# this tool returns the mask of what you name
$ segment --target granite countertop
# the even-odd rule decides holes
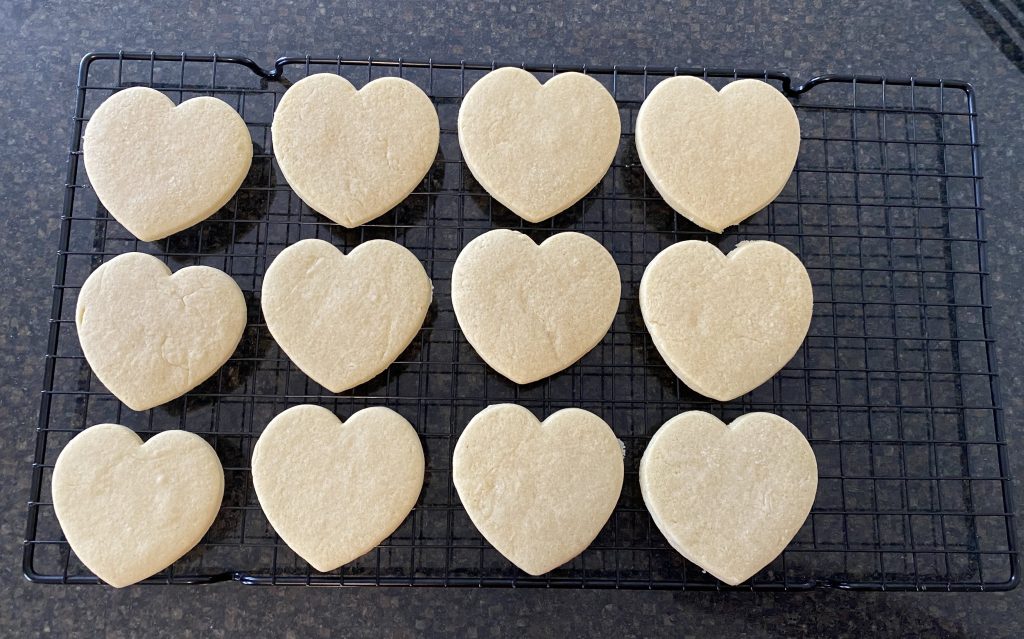
[[[816,592],[807,594],[622,592],[456,589],[261,589],[229,584],[206,587],[45,587],[27,583],[19,573],[33,435],[44,353],[70,115],[78,59],[89,50],[115,49],[242,53],[266,65],[279,55],[307,53],[602,64],[703,65],[787,70],[797,81],[825,72],[928,76],[971,80],[978,89],[993,309],[1013,475],[1022,475],[1024,451],[1019,421],[1024,412],[1024,327],[1018,319],[1024,227],[1018,220],[1024,189],[1019,160],[1024,154],[1020,105],[1024,104],[1024,33],[1012,30],[1024,20],[1009,3],[974,0],[927,2],[726,2],[687,0],[659,4],[614,0],[541,9],[522,3],[474,1],[461,3],[295,2],[232,6],[226,2],[11,0],[0,7],[0,35],[6,44],[4,88],[0,97],[7,137],[0,181],[0,212],[6,233],[0,234],[0,272],[6,285],[0,303],[3,331],[0,341],[0,406],[5,417],[0,433],[0,545],[0,628],[13,635],[108,636],[224,636],[243,632],[305,637],[337,634],[375,636],[500,636],[513,633],[577,636],[825,635],[830,636],[1024,637],[1024,588],[1004,594],[949,594]],[[1016,503],[1024,503],[1017,483]]]

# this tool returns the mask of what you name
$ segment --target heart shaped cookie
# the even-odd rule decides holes
[[[507,67],[492,71],[476,82],[466,94],[460,107],[458,121],[458,137],[463,156],[473,175],[494,198],[527,221],[540,222],[568,208],[594,188],[608,171],[618,147],[621,125],[616,102],[600,82],[588,76],[574,72],[560,73],[541,85],[532,74],[519,68]]]
[[[622,447],[609,426],[593,413],[575,408],[563,409],[551,415],[542,424],[528,409],[512,404],[491,405],[474,417],[459,438],[453,456],[453,480],[461,501],[471,519],[481,533],[499,552],[524,571],[532,575],[543,574],[569,561],[588,547],[608,520],[619,498],[624,475]]]
[[[159,91],[144,87],[131,87],[115,93],[98,107],[88,122],[83,139],[84,164],[91,184],[99,200],[114,218],[135,236],[144,241],[158,240],[204,220],[227,203],[242,183],[251,165],[253,144],[246,124],[236,111],[223,101],[212,97],[193,98],[177,106]]]
[[[539,245],[522,233],[503,229],[488,232],[472,240],[459,254],[452,272],[452,302],[458,322],[468,341],[487,364],[516,383],[525,384],[547,377],[573,364],[600,342],[611,325],[620,301],[620,277],[613,257],[595,240],[581,233],[567,232],[555,234]]]
[[[282,349],[303,372],[330,391],[337,393],[367,381],[386,369],[408,346],[423,324],[432,296],[431,283],[422,265],[410,251],[395,243],[385,240],[371,240],[360,245],[346,255],[327,242],[308,238],[290,246],[280,253],[267,270],[262,285],[261,306],[270,332]]]
[[[637,150],[644,169],[658,192],[673,209],[703,228],[720,233],[727,227],[738,223],[769,204],[783,189],[795,165],[800,143],[799,123],[793,106],[780,92],[765,82],[748,79],[731,82],[719,92],[699,78],[679,76],[662,81],[650,92],[638,112],[635,129]]]
[[[94,373],[109,391],[134,411],[142,411],[179,397],[213,375],[231,357],[243,334],[247,319],[246,303],[242,292],[231,277],[219,270],[204,266],[187,267],[174,273],[159,259],[143,253],[127,253],[116,257],[102,265],[88,277],[79,293],[76,310],[76,326],[83,352]]]
[[[432,102],[415,84],[397,77],[383,77],[370,82],[358,91],[345,79],[333,74],[315,74],[298,81],[287,90],[275,111],[272,126],[274,154],[288,183],[308,206],[339,224],[353,228],[380,216],[403,201],[422,180],[435,159],[439,144],[439,121]]]
[[[801,261],[783,246],[769,241],[743,241],[726,256],[710,243],[699,241],[683,241],[661,251],[645,270],[640,287],[640,306],[644,320],[658,351],[675,374],[694,391],[720,401],[731,400],[759,386],[784,367],[800,347],[809,329],[813,306],[812,284]]]
[[[195,546],[211,526],[220,508],[224,490],[224,473],[215,451],[199,436],[180,430],[165,431],[144,442],[130,429],[116,424],[100,424],[87,429],[75,436],[60,453],[53,469],[51,488],[54,510],[68,543],[85,566],[106,583],[119,588],[138,582],[166,568]]]
[[[365,554],[396,530],[414,506],[423,485],[425,464],[422,447],[413,426],[397,413],[385,407],[373,407],[360,410],[343,422],[327,409],[312,405],[299,405],[284,411],[274,418],[262,433],[253,450],[252,461],[253,484],[260,504],[273,528],[291,549],[321,572],[330,571]]]
[[[644,502],[667,541],[682,555],[728,585],[736,585],[750,578],[779,555],[802,526],[816,497],[817,467],[813,450],[798,429],[782,417],[767,413],[748,413],[727,425],[711,414],[693,410],[679,415],[666,422],[650,441],[640,463],[640,484]]]

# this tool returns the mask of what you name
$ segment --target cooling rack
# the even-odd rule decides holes
[[[226,467],[226,493],[219,517],[199,547],[149,582],[181,584],[234,580],[247,584],[394,585],[705,589],[726,588],[670,549],[643,506],[636,473],[648,437],[667,419],[689,409],[707,410],[727,420],[754,409],[779,413],[802,429],[817,455],[820,477],[817,497],[808,520],[783,555],[739,589],[802,590],[824,587],[875,590],[1005,590],[1016,586],[1019,573],[991,329],[974,92],[966,82],[825,75],[799,85],[781,72],[723,69],[520,65],[543,79],[569,69],[588,73],[605,85],[620,105],[623,138],[612,168],[599,186],[571,209],[541,224],[527,224],[487,196],[462,161],[455,132],[461,96],[495,64],[309,57],[280,58],[269,70],[244,57],[120,52],[88,54],[81,63],[74,111],[24,550],[24,572],[32,582],[97,583],[67,547],[50,503],[50,477],[56,456],[74,433],[99,422],[120,422],[145,436],[179,427],[207,437]],[[625,445],[627,473],[619,505],[598,538],[579,558],[544,576],[532,577],[515,569],[480,537],[460,505],[450,477],[453,444],[473,414],[496,402],[518,402],[542,417],[567,406],[583,407],[605,418]],[[281,542],[258,509],[248,464],[255,440],[274,414],[307,401],[325,406],[344,417],[368,405],[386,405],[405,415],[421,434],[427,457],[426,485],[411,517],[370,554],[329,574],[316,573]],[[743,239],[770,239],[791,248],[806,263],[815,289],[814,318],[806,342],[788,366],[765,385],[730,403],[709,401],[681,385],[653,348],[640,316],[636,295],[643,269],[661,249],[688,238],[708,240],[726,251]],[[450,303],[451,267],[461,247],[487,229],[519,228],[539,241],[561,230],[577,230],[598,239],[614,255],[622,275],[622,303],[609,333],[599,346],[571,368],[538,383],[517,387],[485,366],[459,332]],[[203,263],[229,272],[247,295],[250,324],[236,353],[217,375],[184,397],[142,414],[125,408],[91,375],[73,328],[76,297],[85,278],[104,261],[129,250],[157,254],[174,269]],[[319,71],[341,74],[358,86],[378,76],[399,75],[419,85],[434,100],[441,122],[440,152],[419,189],[387,215],[351,231],[332,224],[301,203],[275,166],[269,130],[275,105],[291,82]],[[699,75],[719,87],[736,78],[760,78],[785,92],[797,109],[803,140],[795,172],[775,203],[722,235],[706,233],[669,209],[646,180],[632,141],[636,115],[643,98],[659,81],[675,74]],[[373,237],[398,241],[422,260],[435,286],[435,300],[416,340],[385,373],[353,390],[331,395],[295,368],[270,338],[258,309],[261,277],[276,254],[301,238],[324,238],[346,251]],[[236,197],[209,221],[157,243],[138,242],[104,211],[81,168],[81,132],[98,103],[126,86],[153,86],[179,102],[202,94],[222,98],[242,114],[254,139],[253,168]]]

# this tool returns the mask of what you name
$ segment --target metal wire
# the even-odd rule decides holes
[[[720,589],[723,585],[688,563],[667,545],[644,508],[637,481],[638,461],[649,438],[664,421],[684,410],[705,409],[727,420],[752,410],[769,410],[790,419],[806,434],[819,459],[819,492],[812,513],[785,553],[741,588],[772,590],[809,588],[1003,590],[1016,586],[1019,572],[991,330],[974,95],[966,82],[824,75],[797,86],[784,73],[730,69],[523,66],[542,79],[570,69],[588,73],[606,85],[621,107],[623,139],[612,169],[599,186],[571,209],[541,224],[527,224],[488,197],[463,164],[454,130],[459,103],[468,87],[496,64],[302,57],[282,58],[268,71],[247,58],[119,52],[88,55],[81,65],[71,141],[24,554],[25,576],[44,583],[96,583],[65,543],[49,502],[49,479],[57,454],[75,432],[99,422],[120,422],[146,435],[180,427],[208,438],[226,467],[226,494],[221,514],[202,544],[151,582],[194,583],[233,579],[249,584],[372,584]],[[490,403],[516,401],[542,416],[569,405],[591,410],[610,423],[626,446],[626,483],[616,512],[592,546],[574,561],[540,578],[521,574],[482,540],[459,503],[450,478],[452,447],[470,417]],[[426,485],[414,512],[395,534],[366,556],[329,574],[316,573],[279,541],[258,507],[249,475],[250,451],[266,422],[286,407],[305,402],[321,404],[344,417],[368,405],[387,405],[407,417],[422,435],[427,457]],[[706,239],[727,250],[743,239],[771,239],[800,254],[815,284],[815,314],[807,341],[792,362],[770,382],[731,403],[702,399],[680,383],[659,357],[644,328],[636,299],[642,270],[659,250],[685,239]],[[623,278],[623,301],[608,336],[584,360],[545,381],[518,387],[487,368],[462,337],[450,306],[450,273],[459,249],[475,236],[500,226],[520,229],[539,240],[567,228],[590,234],[613,252]],[[160,256],[174,269],[201,263],[224,269],[236,279],[249,301],[249,327],[235,355],[216,376],[184,397],[145,413],[130,412],[93,379],[74,334],[73,309],[84,278],[107,258],[133,249]],[[771,206],[720,236],[697,228],[670,210],[650,187],[634,150],[633,125],[641,101],[659,80],[677,74],[699,75],[718,85],[736,78],[761,78],[786,92],[797,108],[803,139],[798,165],[786,189]],[[438,108],[442,131],[438,158],[420,188],[392,212],[355,230],[342,229],[307,208],[290,189],[274,164],[269,127],[277,101],[292,81],[318,71],[343,74],[358,86],[381,75],[401,75],[425,89]],[[371,382],[337,396],[326,392],[294,367],[270,338],[259,312],[260,279],[271,260],[286,246],[309,236],[328,240],[346,251],[371,238],[387,238],[405,245],[422,260],[435,286],[435,300],[421,333],[395,364]],[[236,197],[218,214],[193,228],[156,243],[138,242],[100,207],[81,167],[81,131],[95,107],[115,91],[133,85],[154,86],[178,101],[211,94],[234,106],[249,125],[255,143],[253,168]]]

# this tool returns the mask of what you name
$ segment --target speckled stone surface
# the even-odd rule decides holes
[[[420,3],[394,6],[375,1],[269,3],[9,0],[0,4],[0,37],[4,44],[4,84],[0,97],[4,136],[0,178],[0,281],[5,282],[0,300],[0,414],[0,629],[7,636],[226,636],[238,634],[307,637],[340,635],[489,637],[526,634],[545,636],[825,636],[1024,637],[1024,588],[1007,594],[865,594],[834,592],[787,594],[383,589],[334,590],[245,588],[231,583],[205,588],[141,587],[117,591],[102,587],[46,587],[29,584],[19,575],[33,431],[36,418],[73,87],[78,59],[89,50],[116,49],[244,53],[265,64],[280,55],[299,53],[634,64],[732,66],[788,70],[798,80],[823,72],[934,76],[973,80],[979,95],[995,321],[1014,476],[1024,471],[1024,378],[1024,327],[1019,320],[1024,250],[1021,107],[1024,103],[1024,57],[987,2],[765,2],[680,1],[660,4],[614,0],[541,9],[519,2]]]

